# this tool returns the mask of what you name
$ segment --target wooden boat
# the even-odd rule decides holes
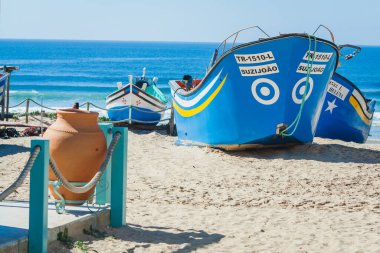
[[[129,76],[129,83],[123,86],[121,83],[118,83],[118,90],[107,96],[106,103],[106,108],[108,111],[109,118],[113,121],[117,121],[126,122],[130,124],[143,124],[156,125],[160,120],[166,108],[167,100],[165,96],[157,87],[158,78],[154,78],[152,79],[145,77],[145,67],[141,77]]]
[[[5,73],[1,73],[0,76],[0,101],[1,103],[4,97],[4,94],[6,85],[9,75],[10,74]]]
[[[338,73],[334,73],[332,79],[330,80],[325,101],[323,105],[323,109],[319,120],[316,135],[318,137],[343,140],[344,141],[351,142],[363,143],[367,140],[370,130],[372,124],[372,120],[375,110],[376,101],[365,97],[356,85]]]
[[[306,34],[294,33],[271,37],[257,26],[241,30],[233,34],[223,41],[215,51],[205,77],[201,80],[192,80],[191,76],[184,76],[183,80],[169,80],[175,113],[175,120],[177,128],[179,144],[205,145],[228,149],[243,149],[247,148],[312,142],[329,80],[337,67],[338,49],[334,42],[329,41]],[[241,32],[249,29],[260,29],[268,38],[240,44],[234,43]],[[227,44],[230,38],[234,39],[233,43]]]

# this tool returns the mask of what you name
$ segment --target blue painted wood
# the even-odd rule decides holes
[[[105,203],[110,203],[111,192],[110,188],[111,180],[111,163],[110,161],[96,188],[96,203],[102,205],[107,204]],[[110,123],[100,123],[99,125],[105,136],[107,144],[107,148],[108,147],[112,139],[112,126],[114,126]]]
[[[120,132],[121,136],[117,144],[113,153],[112,159],[111,180],[111,212],[110,223],[112,227],[120,227],[126,225],[126,193],[127,171],[127,158],[128,136],[128,128],[124,127],[114,127],[113,130],[113,134]]]
[[[47,252],[48,228],[47,229],[48,222],[48,218],[47,214],[48,210],[48,181],[49,159],[50,158],[49,151],[49,140],[32,140],[31,145],[31,152],[37,146],[41,146],[41,150],[35,161],[30,173],[30,197],[29,220],[29,243],[28,248],[30,253],[41,253]]]

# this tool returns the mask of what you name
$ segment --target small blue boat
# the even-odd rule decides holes
[[[328,83],[337,66],[338,47],[332,42],[305,34],[285,34],[274,37],[270,37],[247,43],[237,44],[236,39],[241,31],[256,28],[268,35],[257,26],[238,31],[222,42],[213,55],[210,65],[205,76],[202,80],[192,80],[191,76],[186,75],[182,80],[173,80],[169,81],[172,97],[179,144],[203,145],[216,147],[230,150],[247,148],[312,142],[315,132],[316,126],[325,96]],[[230,44],[226,43],[229,38],[234,38],[234,42]]]
[[[374,115],[376,100],[367,99],[353,83],[344,77],[335,72],[329,84],[325,101],[321,115],[318,124],[316,135],[318,137],[343,140],[343,141],[352,142],[363,143],[367,140],[372,123],[373,113]]]
[[[144,68],[142,77],[137,77],[129,76],[129,83],[123,86],[122,83],[118,83],[118,90],[106,97],[106,107],[110,120],[123,122],[131,124],[140,124],[155,125],[159,123],[165,111],[167,100],[165,96],[156,86],[158,78],[151,79],[145,76],[145,68]]]
[[[4,97],[4,95],[5,89],[9,74],[5,73],[1,73],[0,76],[0,103],[1,103]]]

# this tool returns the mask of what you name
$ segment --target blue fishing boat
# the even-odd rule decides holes
[[[5,86],[6,86],[8,76],[10,75],[6,73],[1,73],[0,76],[0,103],[1,103],[4,97]]]
[[[145,67],[142,76],[138,77],[129,76],[129,83],[125,85],[119,82],[118,85],[118,90],[106,97],[106,107],[110,120],[124,122],[131,124],[141,124],[156,125],[160,120],[165,111],[167,100],[166,96],[156,87],[158,79],[155,77],[152,79],[145,76]]]
[[[192,80],[191,76],[187,75],[181,80],[170,80],[169,84],[171,88],[172,100],[179,144],[206,145],[231,150],[255,147],[270,146],[312,142],[329,80],[337,67],[338,48],[333,42],[305,34],[285,34],[270,38],[260,27],[255,26],[241,30],[233,34],[223,41],[215,51],[205,76],[202,80]],[[236,43],[240,32],[255,28],[263,32],[267,38],[245,43]],[[228,42],[232,37],[233,43]]]
[[[318,123],[316,135],[318,137],[343,140],[343,141],[352,142],[363,143],[367,140],[372,123],[373,113],[374,115],[376,100],[366,99],[359,89],[350,81],[338,73],[335,73],[329,83],[326,97],[322,112]]]

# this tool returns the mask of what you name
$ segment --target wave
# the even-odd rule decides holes
[[[42,110],[49,113],[50,112],[57,112],[55,111],[64,108],[71,108],[69,107],[60,107],[54,106],[49,108],[53,109],[51,110],[44,108],[42,108],[38,106],[33,106],[29,107],[29,112],[41,112],[41,110]],[[25,113],[25,107],[18,107],[16,108],[11,108],[8,110],[12,113],[23,114]],[[96,108],[93,107],[89,109],[94,112],[98,112],[100,117],[108,117],[107,112],[103,110]],[[82,109],[84,109],[83,107]]]
[[[31,90],[10,90],[9,93],[15,95],[25,95],[30,94],[35,95],[39,94],[39,92],[33,89]]]
[[[181,61],[185,60],[190,61],[196,61],[203,60],[203,57],[188,57],[184,58],[179,56],[174,56],[170,57],[94,57],[70,59],[2,59],[3,62],[10,63],[14,65],[27,65],[50,64],[65,64],[90,63],[88,62],[95,63],[120,63],[124,62],[145,61],[150,61],[150,62],[154,61],[158,62],[163,61]]]
[[[31,89],[31,85],[16,85],[18,86],[13,86],[13,88],[10,92],[16,95],[19,95],[23,93],[28,94],[43,94],[41,93],[50,94],[61,94],[66,92],[77,93],[103,93],[105,94],[110,93],[116,90],[116,85],[112,87],[108,86],[69,86],[59,85],[61,86],[53,85],[43,85],[35,86]]]
[[[372,123],[372,128],[375,128],[380,129],[380,112],[375,112],[373,116]]]
[[[366,95],[364,96],[368,96],[369,98],[374,97],[380,97],[380,90],[373,90],[375,89],[368,90],[362,89],[364,90],[360,90]]]

